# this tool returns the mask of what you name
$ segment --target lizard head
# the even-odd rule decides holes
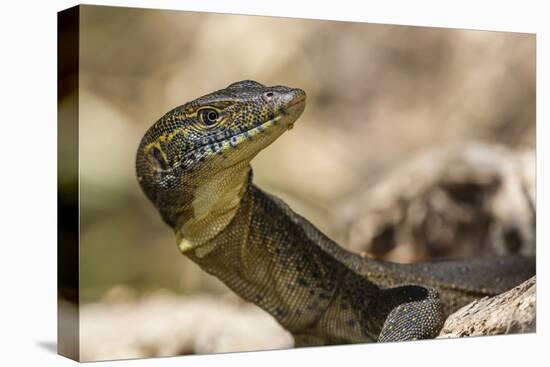
[[[305,103],[305,92],[300,89],[278,86],[269,87],[253,81],[247,80],[234,83],[225,88],[209,94],[175,108],[164,115],[145,134],[138,149],[136,163],[138,181],[147,196],[159,210],[164,220],[173,227],[179,222],[194,218],[210,209],[223,191],[243,186],[236,181],[247,179],[251,159],[293,125],[304,109]]]

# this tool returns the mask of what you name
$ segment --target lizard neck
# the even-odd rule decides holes
[[[204,256],[212,247],[210,241],[225,229],[237,213],[241,199],[246,191],[247,184],[251,177],[251,170],[248,160],[243,160],[230,168],[222,170],[214,174],[207,180],[195,189],[192,196],[192,200],[178,218],[174,227],[178,246],[183,253],[194,250],[198,256]]]
[[[238,209],[230,223],[216,236],[194,251],[184,253],[206,271],[216,276],[243,298],[258,305],[276,318],[278,322],[295,336],[297,343],[301,344],[299,339],[304,338],[303,343],[312,344],[312,337],[319,344],[342,342],[359,342],[372,341],[374,337],[359,320],[365,315],[355,312],[368,313],[373,309],[367,303],[376,298],[377,287],[352,271],[329,252],[345,251],[324,236],[306,221],[310,227],[303,226],[304,219],[293,212],[281,201],[263,192],[249,182],[239,204]],[[316,244],[321,241],[329,241],[323,245],[331,247],[328,251]],[[340,288],[343,283],[347,286],[345,292]],[[352,293],[357,294],[355,299],[349,298]],[[342,307],[345,312],[336,312]]]

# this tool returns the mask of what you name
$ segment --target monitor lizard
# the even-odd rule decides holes
[[[250,162],[257,154],[293,126],[305,107],[306,93],[301,89],[278,86],[269,87],[246,79],[172,109],[161,118],[145,133],[137,152],[136,164],[137,178],[144,192],[158,210],[163,219],[173,229],[180,250],[207,272],[219,278],[238,295],[264,309],[295,337],[295,346],[410,340],[436,337],[447,315],[474,299],[500,293],[518,284],[535,273],[535,259],[518,257],[441,261],[411,264],[400,264],[369,259],[349,251],[334,242],[278,198],[265,192],[253,184]]]

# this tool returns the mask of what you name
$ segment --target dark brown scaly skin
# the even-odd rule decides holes
[[[506,258],[445,261],[416,264],[397,264],[366,259],[344,249],[325,236],[308,221],[292,211],[284,202],[264,192],[253,184],[250,160],[295,123],[305,107],[305,94],[302,90],[279,86],[267,87],[252,81],[242,81],[178,107],[167,113],[147,131],[138,149],[136,165],[138,179],[145,193],[159,211],[164,221],[173,228],[181,251],[209,273],[216,276],[243,298],[262,307],[295,336],[295,345],[312,345],[422,339],[436,337],[446,316],[463,305],[479,297],[499,294],[535,274],[535,258]]]

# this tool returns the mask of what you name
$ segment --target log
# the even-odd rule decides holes
[[[523,333],[531,333],[536,331],[536,277],[533,277],[514,288],[497,296],[481,298],[463,307],[448,317],[438,338],[454,338],[458,337]]]
[[[431,150],[396,168],[393,173],[380,180],[376,185],[365,190],[343,207],[341,216],[348,227],[347,247],[358,252],[363,252],[375,258],[398,262],[426,261],[436,258],[456,258],[503,255],[533,255],[535,251],[535,155],[533,150],[516,151],[502,146],[474,142]]]

